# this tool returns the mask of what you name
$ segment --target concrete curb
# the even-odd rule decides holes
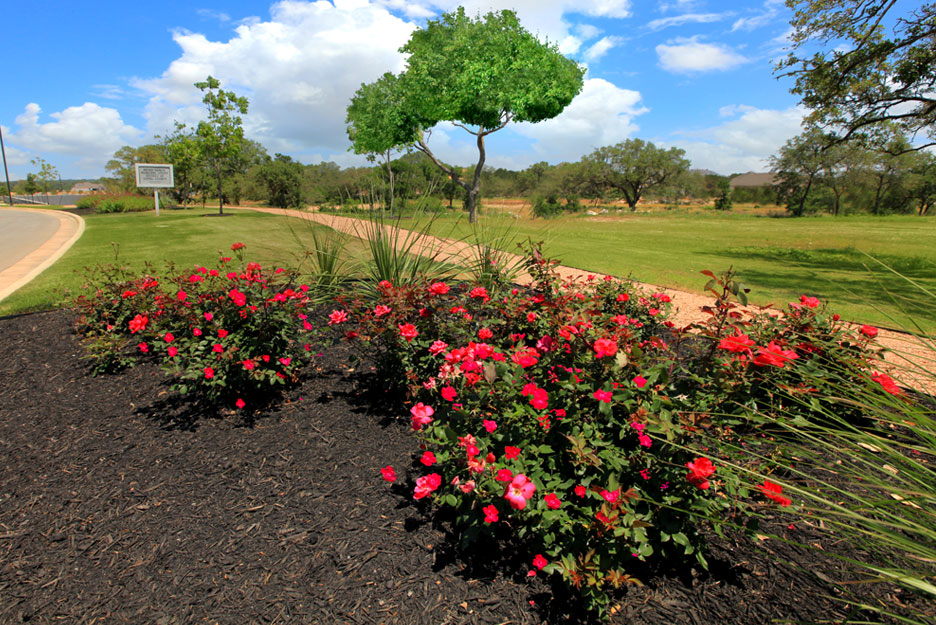
[[[77,215],[62,210],[48,210],[16,207],[15,210],[31,212],[41,212],[54,215],[59,219],[59,226],[55,233],[41,245],[10,267],[0,273],[0,302],[8,296],[29,282],[59,259],[83,234],[85,227],[85,220]]]

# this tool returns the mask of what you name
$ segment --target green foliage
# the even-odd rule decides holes
[[[151,197],[124,194],[126,195],[109,195],[97,196],[92,202],[96,213],[102,214],[115,213],[141,212],[155,210],[154,199]],[[160,208],[165,208],[167,205],[167,200],[162,196],[159,197]]]
[[[302,177],[302,164],[293,161],[291,157],[280,154],[276,154],[274,158],[260,166],[257,175],[259,179],[266,188],[268,193],[268,200],[271,206],[285,208],[301,207],[302,203],[301,189]]]
[[[205,174],[202,169],[203,161],[203,156],[197,135],[183,123],[175,122],[175,127],[172,133],[162,138],[167,161],[173,165],[173,169],[175,186],[171,191],[177,201],[185,207],[199,189],[206,185]]]
[[[423,152],[466,193],[465,206],[471,222],[475,221],[480,192],[481,174],[486,156],[483,138],[512,121],[537,122],[557,116],[582,88],[583,69],[559,53],[555,46],[543,43],[523,28],[512,11],[487,14],[484,18],[470,19],[460,7],[456,12],[444,14],[437,22],[430,20],[424,29],[415,31],[401,51],[409,55],[407,71],[398,76],[387,74],[371,85],[363,85],[354,96],[348,109],[349,134],[355,151],[383,153],[393,149],[412,147]],[[441,121],[453,122],[477,137],[479,159],[470,180],[462,180],[461,172],[440,162],[425,141],[427,132]]]
[[[199,122],[195,133],[198,138],[202,156],[208,163],[217,180],[217,189],[219,201],[219,213],[223,215],[223,198],[222,179],[225,169],[230,169],[241,153],[245,141],[240,114],[246,114],[248,110],[248,101],[246,97],[238,96],[232,91],[221,90],[219,81],[209,75],[205,81],[195,83],[196,88],[204,92],[203,102],[208,112],[208,120]]]
[[[562,213],[562,205],[557,194],[553,192],[542,195],[537,194],[531,197],[531,208],[533,216],[539,218],[547,218],[556,216]]]
[[[102,195],[88,195],[80,198],[76,203],[76,209],[97,209],[98,204],[106,197]]]
[[[685,151],[678,148],[663,149],[640,139],[629,139],[621,143],[596,149],[592,154],[582,159],[586,164],[580,172],[580,177],[586,179],[588,184],[595,187],[601,187],[623,195],[632,211],[636,209],[637,203],[647,190],[669,184],[689,170],[690,162],[684,158]]]
[[[40,170],[35,175],[34,181],[38,184],[39,190],[45,193],[49,192],[55,182],[57,182],[59,175],[57,168],[52,165],[41,158],[38,157],[29,161]]]
[[[534,282],[527,291],[509,285],[452,287],[443,283],[380,286],[377,302],[346,302],[357,324],[352,334],[380,345],[382,375],[403,384],[410,400],[413,429],[417,430],[428,474],[416,480],[415,499],[430,497],[440,506],[453,507],[464,547],[503,523],[531,554],[540,553],[539,570],[562,577],[595,612],[607,614],[608,592],[624,583],[639,583],[627,574],[634,559],[682,558],[705,566],[705,527],[720,531],[726,524],[753,532],[752,517],[776,513],[792,501],[751,478],[764,468],[760,442],[749,434],[772,431],[770,419],[747,419],[750,414],[768,416],[776,422],[821,420],[824,411],[836,411],[852,427],[863,415],[839,397],[805,402],[791,415],[779,395],[810,395],[804,380],[821,380],[833,375],[865,383],[873,350],[872,329],[860,335],[827,315],[816,298],[804,296],[781,317],[766,314],[742,322],[733,300],[746,301],[746,288],[730,274],[719,276],[706,271],[718,300],[700,338],[667,329],[671,299],[663,293],[640,292],[630,283],[613,280],[563,281],[551,271],[552,263],[533,248],[526,264]],[[722,453],[735,447],[754,450],[747,458]],[[336,324],[349,311],[333,313]]]
[[[40,191],[41,187],[38,180],[37,175],[33,173],[27,173],[24,185],[23,186],[23,190],[25,194],[30,195],[34,194]]]
[[[113,179],[113,183],[108,183],[108,189],[118,191],[129,193],[136,191],[135,163],[165,163],[167,159],[164,145],[144,145],[139,147],[124,146],[116,151],[113,158],[106,163],[105,169]]]
[[[913,8],[898,17],[891,12],[896,3],[890,0],[789,0],[788,5],[796,11],[792,20],[791,53],[777,65],[777,71],[795,77],[796,83],[791,92],[801,96],[802,103],[809,112],[807,121],[829,128],[842,129],[844,138],[872,136],[888,122],[898,123],[904,133],[915,136],[925,135],[931,144],[936,142],[936,98],[933,94],[933,69],[936,65],[936,47],[932,44],[936,33],[936,6],[932,3],[909,3]],[[814,52],[816,44],[828,49]]]
[[[732,191],[728,180],[720,180],[718,187],[719,193],[715,199],[714,206],[715,209],[721,211],[730,211],[733,205],[732,198]]]
[[[76,299],[79,312],[78,327],[97,371],[123,365],[131,358],[155,358],[174,382],[175,389],[192,400],[230,409],[263,406],[286,385],[297,381],[302,364],[309,359],[315,329],[307,319],[308,286],[299,284],[296,273],[281,268],[265,271],[258,263],[244,262],[242,243],[232,245],[241,266],[238,271],[228,265],[230,258],[220,258],[217,270],[200,267],[185,272],[168,267],[164,278],[149,273],[133,275],[122,269],[104,269],[90,274],[87,286],[89,293]]]

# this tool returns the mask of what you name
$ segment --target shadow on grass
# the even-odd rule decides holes
[[[745,247],[719,251],[717,256],[736,259],[740,279],[755,290],[759,287],[798,293],[806,293],[838,303],[845,302],[857,306],[872,308],[876,306],[884,308],[902,322],[914,317],[931,331],[936,325],[932,320],[932,304],[919,289],[854,248],[832,248],[806,249],[775,247]],[[917,256],[882,255],[874,257],[897,272],[927,288],[936,289],[936,263],[929,259]],[[748,269],[748,261],[756,261],[783,266],[777,271]],[[907,316],[900,314],[899,308],[903,309]],[[774,302],[780,306],[786,302]]]

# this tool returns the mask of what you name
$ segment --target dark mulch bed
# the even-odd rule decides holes
[[[509,542],[476,547],[470,554],[457,554],[450,524],[425,504],[412,501],[412,480],[422,473],[412,461],[413,442],[406,420],[397,420],[365,366],[353,370],[346,346],[335,347],[320,358],[319,371],[279,405],[246,424],[234,415],[210,418],[189,412],[175,400],[158,369],[147,364],[114,376],[92,377],[81,355],[69,313],[55,312],[0,319],[0,592],[0,622],[135,623],[428,623],[562,623],[579,620],[580,611],[559,586],[526,576],[530,554],[515,552]],[[828,580],[855,578],[818,551],[836,548],[833,537],[801,524],[791,531],[780,518],[770,530],[814,546],[805,550],[773,539],[759,543],[716,539],[709,573],[687,566],[635,571],[648,585],[622,593],[614,623],[742,625],[780,621],[830,622],[848,614]],[[402,478],[393,488],[380,479],[379,467],[394,464]],[[893,605],[900,595],[866,596],[869,602]]]

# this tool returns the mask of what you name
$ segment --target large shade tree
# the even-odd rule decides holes
[[[583,159],[583,171],[595,180],[594,184],[615,193],[621,194],[632,211],[636,209],[637,203],[648,189],[662,187],[673,182],[688,171],[691,162],[685,158],[685,151],[675,147],[667,149],[639,139],[630,139],[612,146],[600,147]]]
[[[555,46],[540,41],[521,26],[514,12],[507,10],[472,19],[460,8],[416,31],[400,52],[409,54],[407,69],[399,75],[386,74],[374,83],[362,85],[353,97],[347,112],[348,134],[356,153],[388,154],[391,150],[412,148],[420,151],[465,191],[465,206],[471,222],[475,221],[480,197],[481,175],[486,157],[485,138],[512,122],[538,122],[557,116],[582,89],[584,70],[575,62],[562,55]],[[433,127],[447,120],[475,137],[478,151],[478,160],[472,173],[463,180],[460,169],[445,164],[429,149],[428,140]]]
[[[889,122],[896,123],[904,133],[925,139],[905,148],[915,149],[936,143],[936,3],[901,3],[896,0],[787,0],[787,5],[795,10],[790,38],[792,49],[788,56],[778,64],[777,71],[795,77],[794,93],[800,95],[803,103],[810,111],[808,120],[847,139],[856,136],[873,136]],[[904,15],[896,15],[902,5],[911,7]]]

